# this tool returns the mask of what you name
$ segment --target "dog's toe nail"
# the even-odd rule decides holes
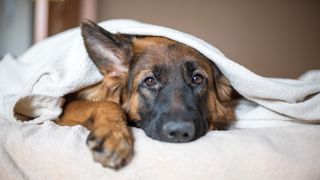
[[[109,167],[114,169],[118,169],[124,166],[131,158],[132,150],[133,152],[132,146],[131,139],[125,138],[124,136],[120,136],[111,134],[98,138],[91,132],[87,139],[87,144],[88,146],[91,150],[95,161],[100,163],[105,167]]]

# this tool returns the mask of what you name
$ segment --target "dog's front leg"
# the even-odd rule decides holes
[[[80,124],[86,127],[91,131],[87,139],[87,144],[91,150],[95,161],[100,162],[103,166],[118,169],[127,163],[131,158],[133,151],[133,137],[131,132],[126,123],[126,116],[123,110],[119,104],[112,102],[95,102],[80,100],[76,101],[72,101],[66,105],[63,114],[57,122],[59,125],[75,125]]]

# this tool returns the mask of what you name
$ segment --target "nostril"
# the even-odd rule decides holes
[[[170,121],[163,124],[162,131],[163,136],[160,140],[171,142],[187,142],[191,140],[194,137],[195,133],[195,129],[194,124],[190,122]]]
[[[188,138],[189,136],[189,134],[188,133],[184,133],[183,136],[184,138]]]
[[[173,131],[169,133],[169,137],[172,138],[174,138],[176,135],[177,134]]]

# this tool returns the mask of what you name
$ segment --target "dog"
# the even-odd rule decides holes
[[[61,125],[82,125],[91,131],[86,142],[92,152],[94,160],[106,167],[118,169],[129,162],[133,154],[133,136],[128,123],[144,130],[145,134],[154,139],[167,142],[181,143],[193,141],[206,134],[208,130],[220,129],[230,123],[234,118],[234,109],[231,104],[234,91],[226,77],[221,73],[214,63],[196,50],[186,45],[163,37],[145,36],[137,36],[122,34],[112,34],[91,21],[87,20],[81,23],[81,32],[87,53],[104,78],[100,83],[80,90],[65,97],[66,102],[63,108],[63,113],[57,122]]]

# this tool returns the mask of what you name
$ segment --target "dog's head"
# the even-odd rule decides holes
[[[210,129],[217,129],[219,125],[224,125],[228,122],[233,119],[233,110],[229,104],[231,97],[232,89],[227,80],[210,60],[194,49],[186,45],[161,37],[139,36],[133,36],[118,34],[113,34],[105,30],[92,22],[89,21],[82,23],[81,28],[85,46],[90,57],[100,70],[104,77],[104,82],[84,90],[81,94],[84,97],[91,100],[105,100],[114,101],[121,104],[128,115],[129,121],[133,122],[144,130],[146,134],[152,138],[163,141],[174,142],[186,142],[194,140],[205,134]]]

